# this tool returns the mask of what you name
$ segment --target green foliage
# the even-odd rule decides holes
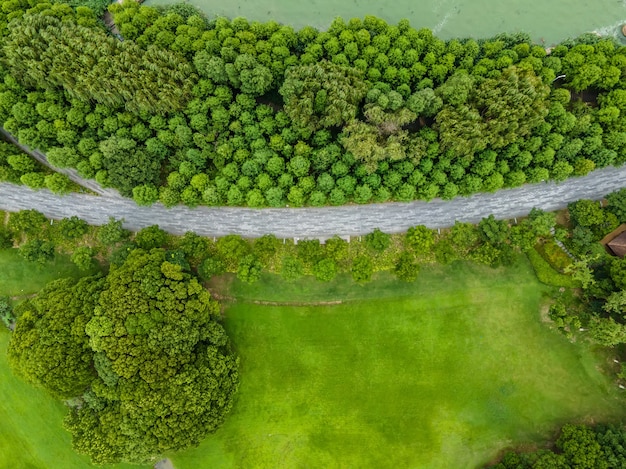
[[[1,224],[0,225],[0,249],[5,249],[12,248],[13,246],[13,237],[9,229],[5,226]]]
[[[569,468],[592,469],[609,469],[621,467],[625,459],[622,443],[625,437],[625,430],[621,427],[605,427],[601,426],[594,428],[584,425],[565,424],[562,428],[556,443],[556,447],[553,451],[541,449],[533,453],[507,453],[499,464],[491,467],[495,469],[552,469]]]
[[[88,232],[89,226],[85,221],[75,216],[68,218],[64,218],[54,223],[53,227],[54,231],[61,239],[68,240],[75,240],[83,236]]]
[[[373,232],[368,234],[364,237],[365,243],[369,248],[377,252],[382,252],[386,250],[389,246],[391,241],[391,236],[388,234],[381,231],[380,229],[376,228]]]
[[[142,229],[135,234],[133,241],[138,247],[145,250],[149,250],[155,248],[160,248],[165,246],[169,237],[166,232],[160,229],[158,225],[152,225]]]
[[[251,252],[250,246],[240,235],[228,235],[218,239],[216,246],[217,252],[223,260],[228,271],[236,271],[239,261]]]
[[[553,268],[534,248],[526,252],[537,277],[544,284],[558,287],[573,288],[578,288],[581,284],[572,277],[572,276],[560,273]]]
[[[420,269],[419,265],[411,254],[407,252],[403,252],[399,257],[396,262],[394,270],[395,275],[401,280],[408,282],[412,282],[416,280]]]
[[[362,255],[355,258],[352,264],[351,271],[352,277],[355,282],[361,283],[370,282],[373,272],[373,262],[369,256]]]
[[[105,35],[91,10],[58,4],[48,9],[17,3],[0,12],[6,79],[0,82],[0,123],[23,143],[42,149],[55,166],[76,168],[81,175],[117,189],[143,206],[159,200],[166,206],[203,204],[259,207],[315,206],[457,197],[551,179],[559,180],[623,161],[626,150],[625,127],[620,119],[626,110],[620,72],[624,65],[622,47],[606,41],[562,44],[550,56],[527,40],[505,35],[483,41],[439,40],[429,30],[388,25],[380,19],[338,21],[322,34],[310,26],[297,33],[288,26],[221,18],[211,21],[188,4],[163,9],[128,3],[109,6],[124,41]],[[0,145],[0,179],[63,192],[72,188],[62,175],[48,175],[13,147]],[[597,90],[597,107],[571,99],[571,90]],[[108,0],[90,0],[88,4],[100,11]],[[556,73],[567,75],[554,88]],[[598,232],[614,223],[607,218]]]
[[[15,321],[15,317],[13,313],[13,308],[11,304],[10,298],[6,296],[0,296],[0,320],[6,327],[10,329]]]
[[[572,264],[572,260],[555,241],[550,239],[536,246],[537,250],[554,269],[560,272],[564,272],[566,268]]]
[[[87,246],[80,246],[75,249],[71,256],[71,261],[82,271],[88,271],[93,268],[95,263],[93,257],[94,253],[93,249]]]
[[[530,227],[536,236],[549,237],[556,224],[556,215],[552,212],[546,212],[539,209],[533,208],[528,216],[530,223]]]
[[[208,239],[198,235],[193,232],[189,231],[175,241],[175,246],[184,256],[189,263],[194,266],[198,265],[209,253],[210,249],[210,243]]]
[[[46,187],[51,191],[58,194],[64,194],[69,193],[72,189],[72,183],[68,176],[59,173],[56,173],[45,176],[44,181]]]
[[[418,254],[426,254],[430,252],[434,244],[435,240],[434,232],[428,228],[422,225],[411,227],[406,231],[405,239],[408,246]]]
[[[282,258],[282,261],[280,270],[280,274],[283,279],[289,282],[294,281],[301,277],[302,277],[304,268],[302,261],[297,257],[288,255]]]
[[[478,225],[478,229],[484,240],[495,246],[503,244],[508,239],[509,233],[509,227],[505,220],[497,220],[492,214],[490,216],[481,220]]]
[[[109,217],[109,221],[100,227],[97,233],[98,241],[102,243],[106,246],[113,246],[128,238],[129,232],[123,228],[123,220],[116,220],[112,217]]]
[[[17,374],[33,384],[42,387],[56,397],[66,399],[82,394],[90,385],[94,377],[91,353],[85,333],[85,327],[92,315],[98,300],[99,293],[103,286],[103,280],[95,277],[87,277],[77,283],[69,279],[57,280],[47,285],[34,299],[28,300],[19,307],[20,316],[8,347],[8,357],[10,365]]]
[[[106,278],[86,278],[74,283],[71,279],[52,282],[35,298],[23,303],[19,320],[9,346],[9,360],[15,372],[60,398],[73,398],[64,426],[72,435],[74,448],[99,464],[122,462],[145,463],[164,453],[198,445],[199,441],[219,426],[232,405],[232,397],[238,386],[238,361],[231,351],[225,331],[218,322],[219,306],[201,286],[180,264],[171,262],[167,253],[159,248],[148,252],[139,249],[131,251],[123,264],[112,268]]]
[[[220,275],[225,272],[225,266],[222,260],[218,258],[214,257],[208,257],[202,261],[198,269],[198,273],[200,277],[204,280],[209,280],[212,276]]]
[[[24,234],[28,236],[39,235],[44,231],[43,225],[47,224],[47,219],[42,213],[32,209],[15,212],[10,214],[8,224],[7,226],[14,235]]]
[[[254,242],[253,249],[254,253],[261,262],[265,265],[267,265],[279,248],[280,242],[273,234],[268,234],[258,238]]]
[[[359,103],[366,93],[366,86],[361,77],[361,73],[357,69],[336,65],[327,61],[321,61],[311,65],[303,65],[291,68],[286,72],[284,81],[280,91],[285,103],[284,109],[296,126],[313,130],[341,125],[355,118]]]
[[[622,189],[611,193],[606,196],[607,203],[606,209],[615,215],[620,223],[626,222],[626,189]]]
[[[237,269],[237,278],[240,280],[250,284],[254,283],[260,279],[261,274],[263,267],[262,263],[258,259],[257,257],[252,254],[248,254],[241,259],[238,264]]]
[[[4,44],[5,60],[13,76],[32,86],[47,88],[59,85],[72,96],[88,102],[93,100],[111,107],[124,106],[127,110],[163,113],[181,109],[188,98],[194,80],[191,66],[178,53],[153,46],[144,51],[131,41],[121,42],[98,29],[79,25],[67,17],[62,19],[42,14],[27,14],[14,21]],[[126,65],[130,60],[137,65],[131,73]]]
[[[325,258],[317,262],[313,267],[313,272],[316,279],[318,280],[327,282],[332,280],[337,274],[337,265],[335,259]]]
[[[54,259],[55,251],[55,245],[51,242],[38,239],[32,239],[23,244],[19,249],[20,254],[27,262],[35,262],[39,264],[43,264]]]

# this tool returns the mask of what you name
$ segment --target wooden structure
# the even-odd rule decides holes
[[[626,224],[622,224],[617,228],[613,231],[604,237],[600,242],[606,248],[609,253],[621,258],[626,257]]]

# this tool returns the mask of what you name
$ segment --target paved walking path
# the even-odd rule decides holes
[[[314,208],[257,209],[226,207],[200,207],[192,209],[182,206],[168,209],[159,204],[148,207],[139,207],[130,199],[82,194],[56,195],[47,190],[34,191],[26,187],[5,183],[0,184],[0,209],[11,211],[34,208],[51,218],[58,219],[75,215],[94,225],[105,224],[110,216],[125,220],[124,226],[134,231],[157,223],[165,231],[177,234],[192,231],[202,235],[219,237],[228,234],[239,234],[245,237],[257,237],[270,232],[281,238],[304,237],[329,237],[336,234],[344,236],[366,234],[377,228],[389,233],[404,232],[411,226],[420,224],[435,228],[451,226],[456,221],[476,222],[492,213],[501,220],[525,215],[534,207],[549,210],[559,209],[578,199],[599,199],[608,193],[626,186],[626,165],[619,168],[608,167],[595,171],[584,177],[572,178],[558,184],[553,182],[526,185],[518,188],[454,199],[450,201],[435,200],[428,202],[393,203]]]

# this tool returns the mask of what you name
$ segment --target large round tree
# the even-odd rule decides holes
[[[75,315],[80,319],[74,345],[65,330],[52,320],[32,321],[34,313],[22,315],[10,344],[13,366],[21,375],[34,366],[38,371],[27,376],[59,397],[70,397],[72,391],[78,391],[69,402],[70,410],[64,423],[72,434],[74,449],[90,456],[93,462],[100,464],[124,461],[138,463],[151,462],[164,453],[196,445],[219,426],[232,405],[232,398],[238,386],[238,360],[231,350],[227,335],[218,321],[219,306],[184,267],[167,261],[165,250],[155,249],[148,252],[139,249],[130,253],[123,265],[112,269],[104,281],[100,281],[97,300]],[[44,298],[52,296],[61,299],[57,307],[51,308],[49,302],[32,301],[38,317],[44,318],[78,301],[66,281],[57,283],[66,293],[54,296],[55,284],[46,289]],[[48,344],[40,338],[58,336],[69,345],[71,358],[33,362],[39,355],[19,351],[26,347],[43,351]],[[64,377],[65,373],[76,374],[65,363],[85,363],[76,385],[61,393],[42,378],[51,373]],[[90,379],[83,379],[86,371]]]

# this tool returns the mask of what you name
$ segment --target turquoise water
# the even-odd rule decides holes
[[[210,16],[219,15],[231,18],[241,16],[255,20],[273,20],[293,25],[297,29],[308,24],[324,30],[337,15],[344,18],[359,17],[369,14],[378,16],[394,23],[403,18],[408,18],[414,28],[427,27],[436,32],[439,37],[446,39],[457,37],[489,37],[500,32],[528,32],[537,43],[549,45],[585,32],[597,32],[604,35],[621,36],[620,28],[626,21],[626,0],[417,0],[198,0],[190,0],[192,4],[198,6]],[[147,5],[168,4],[174,0],[147,0]]]

